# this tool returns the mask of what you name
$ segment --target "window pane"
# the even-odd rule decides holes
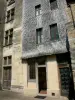
[[[12,44],[12,38],[13,38],[12,34],[10,35],[9,36],[9,44]]]
[[[50,35],[52,40],[56,40],[59,39],[58,31],[57,26],[57,24],[53,24],[55,25],[50,25]]]
[[[11,58],[13,57],[9,56],[8,59],[8,64],[11,64]]]
[[[8,37],[5,37],[5,45],[8,45]]]
[[[35,75],[35,63],[33,62],[34,63],[30,63],[29,66],[29,78],[31,79],[35,79],[36,78]]]
[[[7,65],[7,57],[4,57],[4,65]]]
[[[35,15],[37,16],[41,14],[41,5],[37,5],[36,7],[35,5]]]
[[[36,32],[36,39],[37,41],[36,40],[37,44],[38,44],[42,42],[42,29],[37,29]]]
[[[52,10],[58,8],[57,4],[57,0],[50,0],[51,11]]]
[[[13,34],[13,29],[14,28],[10,29],[10,34]]]
[[[9,1],[8,6],[16,2],[14,1],[16,0],[10,0],[10,3]]]
[[[14,18],[14,13],[15,9],[13,9],[15,8],[11,9],[11,20],[15,19]]]
[[[7,11],[7,22],[10,21],[10,11]]]

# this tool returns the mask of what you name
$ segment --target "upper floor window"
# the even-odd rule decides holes
[[[58,24],[52,24],[54,25],[50,25],[50,32],[51,40],[58,40],[59,38],[58,30],[57,25]]]
[[[14,3],[15,3],[15,0],[6,0],[7,2],[8,7],[9,6]]]
[[[10,9],[12,10],[7,11],[7,22],[8,22],[14,19],[15,9],[15,8]]]
[[[38,28],[40,29],[36,29],[36,43],[39,44],[42,42],[42,28]]]
[[[75,0],[66,0],[67,4],[75,3]]]
[[[12,44],[13,38],[13,29],[9,29],[11,30],[8,30],[5,32],[4,43],[5,46],[10,45]]]
[[[57,1],[58,0],[50,0],[50,4],[51,10],[53,10],[57,8],[58,8]]]
[[[36,6],[35,7],[35,15],[37,16],[41,14],[41,5],[40,4]]]
[[[12,64],[12,56],[6,56],[8,57],[4,57],[4,62],[3,63],[4,65],[8,65]]]
[[[34,70],[36,70],[35,66],[35,62],[36,61],[32,60],[28,62],[29,68],[29,79],[32,80],[36,79],[36,71]]]

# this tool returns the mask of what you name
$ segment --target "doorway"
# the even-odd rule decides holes
[[[47,87],[46,74],[46,67],[39,67],[38,70],[38,82],[39,86],[38,84],[39,88],[39,93],[42,94],[47,94]]]
[[[70,71],[69,67],[64,67],[62,68],[58,68],[60,69],[60,73],[61,85],[61,95],[69,96],[67,95],[69,95],[69,91],[70,81]]]
[[[11,85],[11,67],[4,67],[3,70],[3,89],[10,89]]]

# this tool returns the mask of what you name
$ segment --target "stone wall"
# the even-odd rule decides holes
[[[23,92],[24,87],[22,86],[24,86],[23,83],[24,79],[23,81],[23,72],[22,59],[21,60],[22,54],[22,37],[21,39],[22,31],[22,0],[19,0],[19,3],[18,0],[15,0],[15,13],[14,24],[13,29],[14,27],[13,40],[13,46],[12,50],[13,48],[12,55],[12,80],[11,84],[12,90],[14,90],[18,92]]]
[[[73,73],[74,85],[74,89],[75,87],[75,25],[74,27],[75,23],[75,1],[69,4],[71,5],[69,6],[66,5],[66,9],[65,10],[67,15],[68,23],[66,24],[68,36],[69,46],[70,48],[69,49],[71,56],[71,64]]]

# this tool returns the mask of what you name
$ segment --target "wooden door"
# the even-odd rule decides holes
[[[10,89],[11,85],[11,67],[4,67],[3,70],[3,88],[6,89]]]
[[[64,95],[68,96],[69,95],[69,91],[70,81],[70,71],[69,67],[62,67],[64,68],[60,68],[60,73],[61,85],[61,91],[62,95]]]
[[[39,67],[38,70],[38,79],[39,89],[39,93],[46,94],[47,92],[47,88],[46,75],[46,68],[44,67]]]

